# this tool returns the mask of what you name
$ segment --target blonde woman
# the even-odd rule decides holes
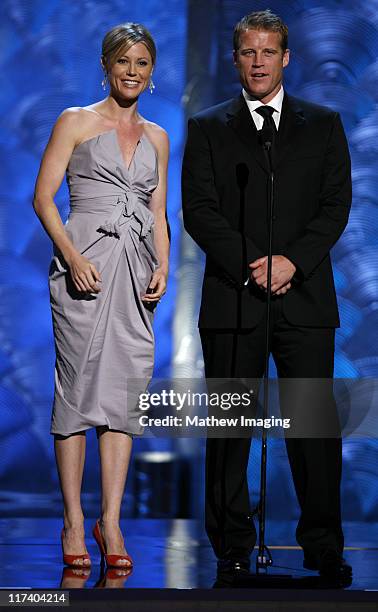
[[[120,510],[134,436],[142,433],[135,404],[128,399],[127,382],[131,377],[149,381],[152,374],[154,358],[154,339],[152,325],[154,308],[166,290],[169,242],[166,218],[166,185],[169,139],[164,130],[138,114],[138,98],[143,91],[153,91],[152,74],[156,58],[155,44],[148,30],[141,24],[126,23],[116,26],[103,39],[101,62],[104,73],[103,86],[109,85],[109,96],[88,106],[66,109],[57,120],[44,154],[35,188],[34,208],[55,247],[49,273],[50,296],[56,352],[55,387],[51,432],[55,437],[55,451],[64,507],[64,525],[61,535],[64,564],[88,568],[91,562],[84,541],[84,518],[80,498],[87,429],[96,427],[100,453],[102,505],[100,518],[92,531],[109,567],[132,567],[132,558],[127,554],[119,524]],[[70,193],[70,213],[64,226],[53,199],[66,173]]]

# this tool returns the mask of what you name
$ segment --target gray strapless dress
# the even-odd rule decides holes
[[[154,358],[153,307],[142,302],[141,297],[146,291],[154,271],[158,264],[153,239],[154,217],[148,206],[152,194],[158,183],[157,154],[147,136],[143,134],[136,148],[128,169],[124,162],[116,131],[110,130],[83,142],[74,149],[67,170],[67,181],[70,193],[70,211],[65,229],[76,248],[95,265],[101,276],[101,292],[97,294],[82,294],[75,289],[66,262],[55,248],[49,271],[49,284],[56,355],[54,404],[52,413],[51,434],[67,435],[93,427],[102,425],[134,435],[142,435],[136,403],[137,392],[144,392],[152,376]],[[129,392],[128,381],[133,381],[133,393]]]

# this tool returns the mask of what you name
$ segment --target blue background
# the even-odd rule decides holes
[[[180,246],[181,226],[179,185],[182,148],[185,137],[185,110],[181,100],[186,86],[187,40],[187,3],[181,0],[146,0],[126,4],[120,0],[66,2],[62,0],[7,0],[2,3],[0,77],[0,157],[1,161],[0,198],[0,486],[2,493],[1,514],[50,512],[59,498],[52,437],[49,433],[53,387],[54,352],[47,282],[51,244],[34,213],[31,202],[40,159],[54,121],[65,107],[89,105],[103,97],[99,59],[102,35],[121,21],[140,21],[150,29],[158,48],[154,95],[145,92],[140,101],[141,114],[163,126],[169,133],[171,144],[168,209],[172,233],[171,264],[169,290],[158,310],[155,325],[157,348],[155,376],[169,377],[174,356],[172,334],[180,271]],[[337,1],[293,0],[269,3],[270,8],[281,15],[289,26],[290,65],[285,72],[285,85],[290,93],[339,110],[349,139],[353,165],[354,197],[349,226],[332,252],[342,327],[337,331],[336,376],[346,378],[377,377],[378,197],[377,159],[378,147],[378,1],[354,0]],[[371,439],[344,441],[343,497],[345,518],[378,520],[378,445],[374,431]],[[216,2],[218,12],[208,35],[214,39],[211,68],[214,103],[235,94],[239,88],[231,62],[232,27],[246,12],[266,8],[265,2],[233,1]],[[297,514],[297,508],[283,444],[273,442],[268,476],[272,514],[279,509],[290,519]],[[95,438],[90,431],[83,495],[98,496],[98,464]],[[173,449],[173,441],[137,440],[137,449]],[[68,212],[67,188],[63,184],[55,200],[64,220]],[[132,486],[128,484],[125,512],[132,513]],[[257,464],[259,449],[255,443],[251,456],[251,470]],[[208,23],[197,24],[206,30]]]

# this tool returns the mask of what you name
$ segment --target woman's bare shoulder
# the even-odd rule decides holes
[[[99,120],[96,114],[88,111],[82,107],[68,107],[61,112],[57,119],[52,133],[57,136],[65,136],[66,139],[69,139],[76,143],[81,141],[86,132]]]
[[[150,139],[156,147],[157,149],[167,153],[169,146],[169,139],[167,131],[156,123],[143,119],[143,126],[146,134]]]
[[[58,117],[57,121],[68,124],[71,123],[78,123],[84,120],[84,121],[91,118],[87,116],[91,114],[83,107],[68,107],[62,111]]]
[[[168,134],[166,130],[157,124],[153,122],[143,119],[143,126],[147,133],[148,131],[148,135],[159,139],[167,141],[168,139]]]

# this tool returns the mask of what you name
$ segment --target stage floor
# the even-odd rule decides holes
[[[19,518],[0,518],[0,588],[5,589],[40,589],[71,588],[91,589],[97,586],[110,588],[145,589],[211,589],[214,585],[216,570],[216,562],[201,525],[195,520],[126,519],[121,522],[128,550],[134,561],[134,568],[129,576],[101,576],[99,552],[91,534],[93,519],[86,520],[87,547],[92,559],[92,568],[87,578],[63,576],[60,537],[62,521],[55,518]],[[346,548],[344,556],[353,567],[353,583],[347,590],[378,591],[378,549],[377,545],[378,525],[374,523],[348,523],[344,524]],[[295,522],[286,523],[267,521],[266,537],[274,562],[268,573],[290,574],[295,578],[314,577],[318,574],[302,569],[302,553],[294,538]],[[255,567],[256,549],[252,559],[252,571]]]

